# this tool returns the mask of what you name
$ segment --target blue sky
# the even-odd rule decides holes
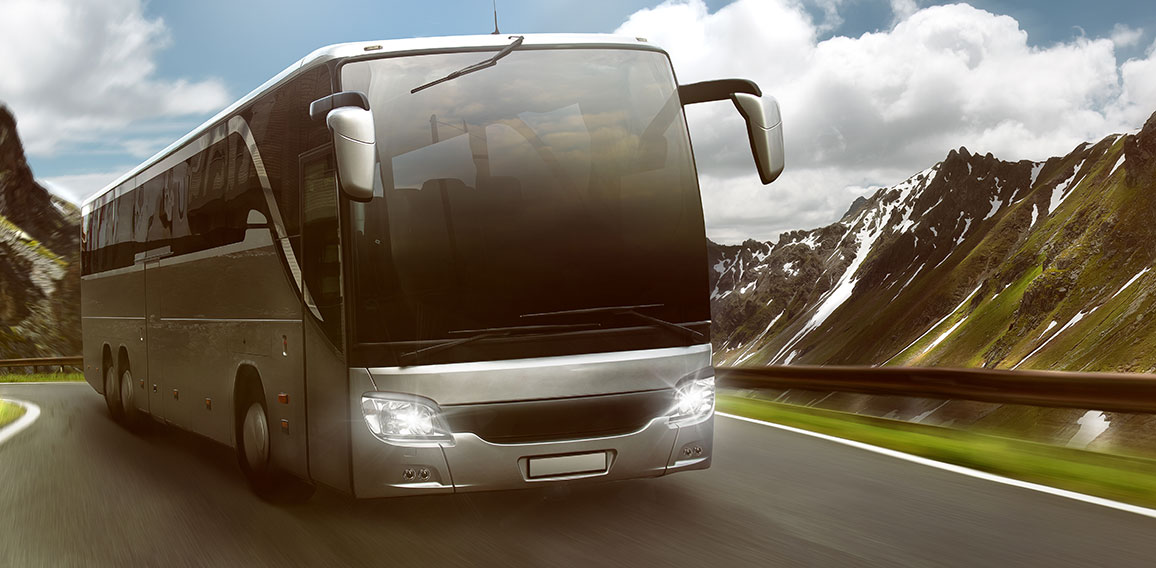
[[[936,3],[914,0],[695,0],[661,3],[651,0],[499,0],[499,17],[503,33],[562,32],[615,32],[644,35],[670,51],[681,81],[740,75],[755,79],[783,103],[788,142],[788,171],[774,187],[758,186],[733,109],[720,104],[688,114],[702,178],[709,233],[722,241],[773,237],[780,231],[832,223],[854,197],[926,168],[959,144],[1008,159],[1039,159],[1068,150],[1080,141],[1138,127],[1156,107],[1156,82],[1143,78],[1155,70],[1156,10],[1149,2],[1019,2],[974,0],[967,5],[933,8]],[[491,32],[491,0],[413,2],[350,0],[319,2],[280,1],[0,0],[0,98],[16,113],[34,174],[62,195],[78,200],[154,153],[314,48],[345,41]],[[953,75],[936,75],[961,58],[968,61]],[[937,85],[952,95],[937,101],[927,85]]]

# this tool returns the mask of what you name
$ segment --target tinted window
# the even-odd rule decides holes
[[[452,332],[528,324],[523,314],[610,306],[662,304],[646,313],[674,322],[709,320],[704,226],[688,138],[669,62],[661,53],[628,50],[517,50],[494,66],[411,94],[411,89],[478,61],[485,54],[471,53],[412,56],[352,63],[343,67],[342,89],[367,92],[374,112],[380,162],[380,187],[371,203],[350,205],[358,341],[375,342],[455,337]]]

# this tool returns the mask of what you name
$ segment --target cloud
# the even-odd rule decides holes
[[[1141,28],[1132,28],[1124,24],[1117,23],[1114,26],[1110,36],[1111,41],[1118,47],[1129,47],[1138,45],[1143,36],[1144,30]]]
[[[155,76],[157,53],[171,44],[167,28],[161,19],[149,19],[142,13],[142,0],[0,0],[0,54],[0,101],[9,106],[18,119],[18,127],[27,152],[36,157],[114,147],[140,155],[150,148],[158,150],[156,132],[138,140],[126,127],[153,120],[209,113],[223,107],[230,99],[222,82],[214,78],[197,81],[185,79],[167,80]]]
[[[37,181],[54,194],[76,204],[80,203],[89,195],[103,188],[129,170],[134,165],[125,165],[124,167],[105,172],[68,175],[38,179]]]
[[[896,22],[900,21],[909,17],[919,10],[915,0],[890,0],[890,5]]]
[[[616,31],[647,38],[668,50],[681,83],[728,77],[750,77],[782,104],[787,151],[787,170],[776,183],[766,188],[757,183],[741,120],[728,102],[698,105],[687,112],[702,181],[708,228],[712,238],[733,242],[747,237],[774,238],[780,231],[817,226],[837,220],[855,196],[871,186],[894,184],[942,159],[950,149],[961,146],[1009,160],[1040,159],[1069,152],[1078,143],[1138,127],[1156,107],[1156,57],[1150,48],[1144,58],[1117,64],[1116,41],[1134,41],[1132,30],[1117,30],[1115,39],[1080,37],[1043,48],[1031,45],[1016,19],[959,4],[916,9],[914,2],[892,2],[897,21],[891,29],[852,37],[836,36],[820,41],[822,25],[813,21],[798,2],[787,0],[739,0],[711,13],[701,0],[666,3],[634,14]]]

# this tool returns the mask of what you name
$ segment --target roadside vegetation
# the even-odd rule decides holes
[[[83,373],[77,372],[66,372],[64,373],[45,373],[23,374],[12,373],[10,374],[0,374],[0,383],[11,382],[23,383],[26,382],[80,382],[84,381],[84,377]]]
[[[21,406],[6,401],[0,400],[0,428],[1,428],[21,417],[25,413],[25,409]]]
[[[1148,507],[1156,507],[1156,459],[1108,454],[1019,440],[960,430],[732,396],[721,395],[717,407],[721,411],[852,440],[1026,481]]]

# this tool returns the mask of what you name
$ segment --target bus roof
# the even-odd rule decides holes
[[[488,34],[365,41],[335,44],[319,48],[291,65],[145,161],[84,200],[82,204],[82,213],[87,215],[91,204],[105,194],[132,179],[152,165],[194,140],[212,127],[231,116],[244,106],[270,91],[298,73],[335,60],[362,56],[377,57],[388,54],[394,55],[456,49],[496,49],[510,44],[510,38],[520,35],[524,37],[523,46],[580,47],[632,47],[645,46],[649,49],[663,51],[643,38],[605,34]]]

